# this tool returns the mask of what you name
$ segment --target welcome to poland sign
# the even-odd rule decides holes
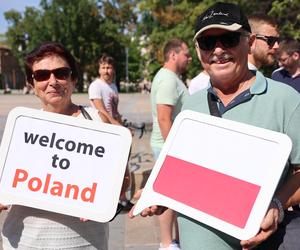
[[[131,142],[131,135],[127,128],[93,121],[27,108],[15,108],[9,113],[0,149],[0,169],[1,173],[0,184],[0,204],[17,204],[51,211],[103,222],[109,221],[115,214],[125,171]]]
[[[144,209],[152,205],[163,205],[240,239],[249,239],[257,233],[283,171],[291,149],[291,141],[289,137],[283,134],[232,121],[190,111],[183,111],[177,116],[159,157],[153,169],[141,196],[134,210],[134,215],[138,214]]]

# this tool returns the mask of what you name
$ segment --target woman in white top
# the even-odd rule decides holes
[[[101,223],[93,221],[86,221],[79,218],[23,206],[13,205],[10,210],[4,224],[2,232],[3,244],[3,249],[93,249],[108,250],[108,223]],[[43,110],[46,111],[72,116],[84,119],[84,115],[82,109],[77,105],[72,102],[71,97],[78,77],[78,73],[74,57],[60,44],[52,42],[48,42],[39,46],[27,55],[25,65],[27,80],[32,86],[36,95],[41,101]],[[104,122],[108,122],[107,118],[96,110],[91,108],[85,108],[93,120],[98,120]],[[0,211],[8,207],[0,205]],[[126,184],[122,187],[126,189]],[[128,175],[125,179],[128,181]]]

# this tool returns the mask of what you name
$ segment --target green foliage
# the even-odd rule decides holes
[[[148,69],[151,80],[157,70],[163,62],[163,53],[162,51],[165,43],[171,38],[176,37],[183,39],[189,45],[193,60],[189,68],[188,77],[190,78],[196,75],[201,67],[194,48],[193,36],[194,32],[194,23],[197,17],[208,5],[210,1],[204,1],[200,2],[194,1],[164,1],[146,0],[140,2],[139,7],[141,11],[142,20],[139,24],[139,28],[147,38],[146,46],[148,50],[148,58],[144,59],[149,61]]]
[[[88,81],[97,76],[98,69],[97,60],[100,54],[104,52],[111,54],[117,61],[117,82],[126,80],[126,56],[125,49],[128,48],[128,61],[129,81],[136,82],[145,78],[151,80],[163,62],[162,51],[165,42],[174,37],[182,38],[189,45],[193,60],[187,74],[188,79],[194,77],[201,69],[201,65],[196,55],[193,40],[195,18],[208,7],[218,1],[212,0],[206,0],[200,1],[192,0],[98,0],[40,0],[40,8],[27,7],[23,14],[13,10],[5,13],[5,17],[11,26],[6,34],[7,42],[12,48],[14,53],[22,62],[25,54],[44,41],[56,41],[65,45],[77,59],[81,72],[85,72]],[[247,15],[257,12],[263,12],[275,17],[279,24],[280,33],[282,37],[292,37],[300,40],[300,16],[299,12],[300,0],[279,0],[273,1],[225,0],[225,2],[233,2],[239,4]],[[78,90],[82,90],[82,74]]]
[[[142,19],[142,23],[139,23],[139,27],[148,38],[147,45],[149,52],[148,58],[143,58],[150,61],[148,67],[151,80],[162,61],[162,51],[164,43],[172,37],[178,37],[186,41],[189,45],[193,60],[189,67],[188,76],[190,78],[194,77],[202,68],[195,52],[193,39],[194,31],[194,24],[197,16],[210,6],[218,1],[213,0],[195,1],[180,0],[176,1],[167,1],[145,0],[140,2],[139,7]],[[300,38],[300,13],[299,15],[300,0],[279,0],[275,1],[267,0],[263,1],[257,0],[254,1],[242,0],[223,1],[239,4],[247,15],[257,12],[267,13],[278,21],[280,33],[282,37],[289,36],[298,39]]]
[[[271,16],[275,17],[280,26],[280,33],[282,37],[291,37],[300,40],[300,15],[299,11],[300,5],[300,0],[282,0],[278,1],[278,0],[273,2],[272,7],[269,12]]]
[[[134,23],[134,13],[130,15],[124,15],[131,12],[131,7],[132,1],[102,1],[99,3],[95,0],[75,0],[71,1],[61,0],[41,0],[39,9],[31,8],[27,8],[23,14],[15,11],[10,11],[5,13],[5,17],[11,24],[6,35],[14,53],[22,63],[24,55],[30,51],[39,44],[46,41],[53,41],[60,42],[68,48],[78,61],[80,73],[78,88],[81,92],[83,88],[83,73],[85,71],[88,81],[97,76],[98,69],[97,60],[101,53],[105,52],[110,54],[116,58],[117,64],[117,69],[121,69],[121,71],[117,70],[117,80],[124,79],[125,49],[129,40],[128,35],[125,34],[125,30],[129,30],[129,24]]]

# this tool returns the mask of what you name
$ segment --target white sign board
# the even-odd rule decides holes
[[[134,210],[134,215],[138,214],[144,209],[152,205],[163,205],[240,239],[249,239],[257,233],[283,171],[292,146],[290,138],[283,134],[268,130],[232,121],[190,111],[183,111],[177,116],[167,139],[139,200]]]
[[[124,127],[68,116],[26,108],[15,108],[9,113],[0,149],[0,204],[18,204],[84,218],[101,222],[107,222],[114,216],[118,202],[132,139],[129,131]]]

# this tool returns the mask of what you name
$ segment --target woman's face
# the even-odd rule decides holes
[[[72,94],[74,89],[75,83],[71,78],[71,72],[69,64],[62,58],[55,55],[51,55],[46,57],[41,60],[34,63],[32,67],[33,75],[33,79],[35,95],[43,102],[44,109],[48,106],[59,106],[70,103]]]

